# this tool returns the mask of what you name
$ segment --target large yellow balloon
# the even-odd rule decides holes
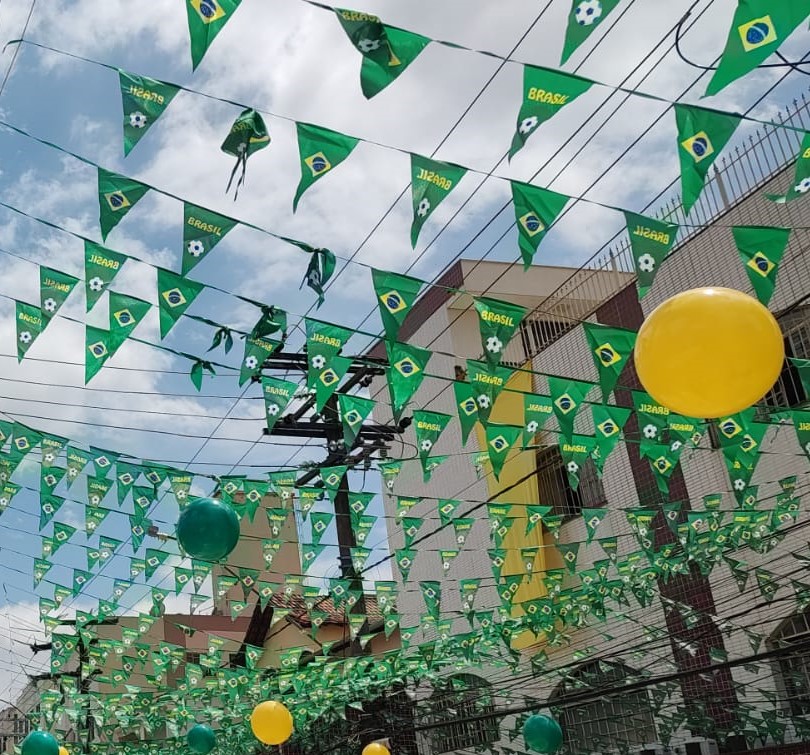
[[[635,363],[638,376],[646,391],[659,403],[680,414],[696,418],[717,418],[741,411],[761,399],[774,384],[784,364],[784,342],[778,323],[768,309],[751,297],[735,290],[724,288],[704,288],[682,292],[659,305],[646,319],[639,332],[635,348]]]
[[[252,730],[257,739],[266,745],[279,745],[289,739],[293,732],[293,719],[291,713],[282,703],[275,701],[265,701],[256,706],[251,715],[250,722]]]
[[[372,742],[364,747],[362,751],[362,755],[390,755],[390,752],[386,746],[381,743],[377,742]]]
[[[59,746],[59,755],[70,755],[69,751],[63,746]]]

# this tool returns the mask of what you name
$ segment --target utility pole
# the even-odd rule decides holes
[[[387,458],[389,444],[410,425],[410,418],[403,419],[397,425],[365,424],[359,430],[351,447],[347,447],[339,414],[337,392],[329,398],[321,412],[307,416],[315,406],[315,396],[309,396],[295,411],[281,416],[271,431],[265,428],[264,435],[324,440],[326,447],[326,458],[296,480],[296,486],[305,485],[318,477],[320,468],[346,464],[350,469],[370,467],[372,456],[379,453],[379,458]],[[339,551],[339,564],[342,578],[351,580],[351,589],[359,591],[361,596],[355,606],[359,612],[365,613],[362,582],[353,565],[351,551],[356,545],[349,504],[348,474],[343,474],[334,499],[335,516]],[[388,364],[386,360],[365,358],[361,360],[355,358],[347,373],[350,377],[339,392],[346,393],[356,386],[368,387],[374,377],[384,375]],[[305,376],[308,370],[308,361],[305,353],[276,352],[263,362],[262,372],[280,372],[285,375],[295,370]],[[261,644],[272,620],[273,608],[269,603],[264,610],[256,607],[245,635],[246,639],[236,657],[236,663],[243,664],[246,644]],[[347,655],[360,654],[359,641],[337,643],[333,649],[340,649]],[[357,634],[367,630],[366,622]],[[254,381],[259,382],[262,378],[255,376]]]

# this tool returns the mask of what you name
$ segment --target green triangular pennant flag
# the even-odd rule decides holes
[[[791,414],[798,441],[801,449],[807,456],[810,460],[810,411],[793,411]]]
[[[310,388],[316,387],[323,372],[331,366],[333,360],[340,352],[346,343],[353,335],[353,331],[334,324],[308,318],[305,318],[306,336],[306,350],[308,363],[307,384]]]
[[[582,466],[592,454],[596,444],[596,438],[592,436],[573,435],[569,438],[560,438],[560,450],[570,487],[575,490],[579,487],[579,474]]]
[[[588,382],[552,376],[548,376],[548,380],[552,403],[552,409],[558,421],[560,432],[563,438],[569,438],[573,435],[575,417],[581,405],[594,384]]]
[[[170,554],[166,551],[147,548],[145,552],[145,568],[144,572],[146,581],[150,580],[158,568],[165,563]]]
[[[414,248],[423,225],[438,206],[447,196],[466,173],[466,168],[456,165],[433,160],[416,154],[411,154],[413,219],[411,227],[411,243]]]
[[[262,376],[261,383],[265,407],[265,415],[267,428],[271,431],[291,401],[298,387],[296,383],[266,376]]]
[[[344,442],[349,449],[353,446],[357,436],[363,424],[364,420],[368,418],[373,410],[376,402],[371,399],[345,394],[338,394],[338,402],[343,430]]]
[[[116,466],[116,479],[117,497],[118,505],[121,506],[130,490],[131,490],[140,473],[140,467],[127,462],[117,461]]]
[[[541,124],[554,116],[565,106],[589,90],[593,82],[587,79],[548,69],[525,65],[523,80],[523,99],[517,119],[517,126],[509,152],[510,159],[524,146],[529,137]]]
[[[451,499],[438,499],[438,510],[442,526],[447,526],[453,519],[455,513],[462,501]]]
[[[593,404],[592,409],[593,420],[596,442],[596,447],[593,453],[593,459],[600,477],[606,461],[609,455],[614,449],[621,438],[621,432],[631,413],[631,409],[623,407],[601,404],[603,405]]]
[[[369,492],[349,492],[349,509],[353,518],[357,518],[364,515],[368,506],[375,496],[375,493]]]
[[[707,87],[706,96],[715,95],[728,85],[755,69],[773,54],[810,13],[810,8],[804,0],[785,0],[779,3],[768,0],[739,0],[724,51],[716,70]]]
[[[497,481],[510,449],[514,446],[522,433],[523,428],[519,426],[506,425],[490,423],[486,427],[486,435],[487,449],[493,474]]]
[[[424,282],[415,278],[372,268],[372,281],[387,340],[395,341],[398,335],[399,330],[417,298]]]
[[[321,411],[329,399],[337,389],[340,383],[352,365],[352,359],[340,356],[333,356],[330,360],[328,365],[324,369],[320,370],[315,381],[316,411]]]
[[[301,176],[293,202],[293,209],[295,213],[299,201],[304,192],[313,184],[347,158],[360,140],[319,126],[297,122],[297,135],[301,167]]]
[[[66,454],[67,472],[66,477],[69,488],[91,460],[93,456],[90,452],[71,445],[67,448]]]
[[[150,189],[147,185],[121,175],[111,172],[99,167],[98,176],[99,219],[102,238],[105,242],[109,233]]]
[[[663,495],[668,496],[669,490],[669,479],[677,464],[683,447],[673,450],[671,445],[652,442],[644,444],[640,447],[640,453],[648,459],[659,489]]]
[[[449,422],[452,416],[441,413],[417,410],[413,412],[413,425],[415,430],[418,453],[424,472],[429,457],[439,437]]]
[[[251,335],[245,339],[245,349],[243,358],[240,366],[239,385],[243,385],[246,381],[259,374],[265,361],[279,348],[281,342]]]
[[[112,281],[117,273],[128,258],[127,256],[86,240],[84,244],[85,252],[85,274],[86,310],[89,312]]]
[[[602,24],[609,14],[618,4],[621,0],[572,0],[572,6],[569,13],[565,39],[560,64],[563,65],[578,47],[585,42],[592,32]]]
[[[151,308],[151,303],[132,296],[115,292],[110,289],[109,298],[109,328],[110,356],[112,356],[145,317]]]
[[[249,108],[242,111],[235,120],[221,146],[220,150],[237,158],[232,171],[226,189],[226,193],[229,191],[237,174],[242,169],[235,187],[234,201],[238,196],[238,192],[245,181],[247,159],[257,151],[269,146],[271,139],[263,118],[257,111]]]
[[[506,386],[513,373],[512,369],[500,366],[492,367],[488,364],[467,359],[467,374],[472,390],[472,394],[478,407],[478,418],[482,424],[486,426],[498,395]]]
[[[746,272],[757,297],[762,304],[767,306],[774,291],[780,263],[788,243],[791,232],[790,228],[738,226],[732,228],[734,239]]]
[[[706,177],[711,166],[732,137],[741,120],[740,116],[683,104],[675,103],[675,110],[678,132],[678,143],[681,168],[682,198],[684,214],[688,215],[702,191]]]
[[[316,308],[320,307],[325,299],[325,288],[335,271],[336,265],[336,257],[329,249],[315,249],[309,248],[305,250],[311,254],[310,261],[299,289],[306,283],[318,296]]]
[[[457,518],[452,521],[454,530],[456,546],[463,547],[476,520],[471,518]]]
[[[416,556],[416,551],[410,549],[404,548],[395,551],[395,560],[401,575],[403,583],[408,581],[408,576],[414,560]]]
[[[378,17],[367,13],[341,9],[335,9],[339,21],[353,45],[363,56],[360,75],[362,92],[366,98],[371,98],[380,92],[397,78],[416,58],[430,42],[429,38],[394,27],[383,24]]]
[[[44,319],[40,308],[20,301],[15,301],[17,354],[18,362],[22,361],[25,355],[44,328]]]
[[[398,422],[405,407],[424,379],[424,371],[432,355],[430,351],[414,346],[397,342],[385,341],[389,364],[386,373],[389,389],[394,420]]]
[[[124,156],[128,155],[133,148],[164,111],[179,90],[176,86],[145,77],[135,75],[119,70],[119,77],[123,108]]]
[[[41,531],[52,519],[55,514],[61,507],[64,503],[65,499],[55,495],[48,495],[40,499],[40,509],[39,530]]]
[[[483,351],[486,361],[491,367],[495,367],[500,363],[504,350],[517,330],[526,311],[524,307],[506,302],[481,297],[473,299],[479,320],[479,327]]]
[[[320,470],[320,475],[330,499],[334,504],[335,497],[346,474],[348,469],[348,465],[341,465],[332,467],[322,467]]]
[[[465,381],[458,380],[453,382],[454,394],[461,430],[462,446],[466,445],[470,433],[478,420],[478,405],[473,394],[473,388],[471,384]]]
[[[53,539],[54,543],[52,553],[55,554],[58,549],[65,543],[68,542],[76,531],[75,527],[55,521]]]
[[[41,447],[42,453],[41,465],[43,469],[47,469],[55,464],[59,455],[68,443],[68,439],[53,435],[42,433]],[[3,441],[0,441],[1,446]]]
[[[403,529],[405,550],[410,549],[420,529],[424,522],[424,519],[420,517],[403,517],[401,521]]]
[[[419,584],[428,614],[432,616],[438,621],[440,612],[441,590],[441,583],[438,581],[431,580],[427,581],[421,581]]]
[[[204,285],[162,268],[158,268],[157,277],[160,329],[161,340],[165,338],[173,326],[191,305],[203,289]]]
[[[632,391],[632,398],[637,417],[640,440],[640,449],[643,455],[646,446],[660,444],[665,440],[664,433],[668,427],[669,409],[658,403],[648,394],[642,391]]]
[[[679,226],[629,212],[624,212],[637,277],[638,298],[643,298],[648,292],[661,264],[671,249],[675,242]]]
[[[519,247],[525,270],[531,266],[536,252],[548,230],[563,210],[570,197],[546,189],[515,181],[510,181],[518,231]]]
[[[238,224],[236,220],[219,214],[205,208],[184,202],[182,273],[183,277],[192,269]]]
[[[85,385],[97,374],[111,355],[113,348],[113,344],[111,335],[109,331],[87,325],[86,328],[85,369]]]
[[[40,266],[40,306],[42,315],[46,322],[56,314],[69,296],[79,279],[66,273],[46,267]]]
[[[242,0],[186,0],[188,24],[190,37],[190,45],[193,70],[197,68],[214,39],[230,19],[240,4]]]
[[[637,332],[585,322],[583,327],[590,350],[599,375],[599,382],[602,393],[602,401],[606,402],[633,350],[637,336]]]
[[[594,537],[599,526],[608,513],[606,508],[583,508],[581,514],[586,526],[586,543],[590,544]]]
[[[778,203],[784,203],[792,201],[810,192],[810,132],[805,132],[796,159],[793,182],[785,195],[766,195],[767,198]]]

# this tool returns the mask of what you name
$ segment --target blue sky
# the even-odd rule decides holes
[[[27,38],[149,76],[421,154],[430,155],[499,65],[493,58],[433,45],[387,90],[366,102],[359,88],[359,59],[333,15],[296,0],[246,0],[213,45],[196,74],[191,72],[184,4],[181,0],[156,0],[145,10],[123,0],[38,0]],[[267,116],[273,144],[249,160],[246,185],[235,203],[224,193],[233,160],[218,150],[239,108],[182,91],[129,157],[123,159],[119,86],[115,72],[24,45],[0,100],[2,119],[98,163],[204,206],[350,257],[409,182],[409,160],[402,152],[362,143],[344,164],[306,193],[295,216],[290,208],[300,169],[293,122]],[[36,427],[139,457],[164,460],[205,473],[258,472],[286,462],[319,461],[323,452],[261,441],[262,407],[255,385],[243,401],[233,373],[206,380],[200,398],[187,379],[188,363],[145,346],[127,342],[85,391],[83,387],[83,327],[57,318],[41,336],[22,365],[16,365],[12,302],[0,297],[0,409]],[[501,70],[437,154],[437,158],[524,181],[544,165],[536,184],[579,196],[618,154],[625,157],[587,196],[592,199],[637,210],[678,174],[673,114],[651,129],[663,105],[634,97],[604,127],[599,118],[581,127],[611,91],[596,87],[539,130],[510,164],[498,161],[510,144],[520,100],[521,67],[510,63]],[[409,247],[410,197],[407,192],[356,255],[357,262],[402,272],[421,254],[412,274],[430,281],[464,247],[464,257],[514,261],[519,257],[514,232],[489,251],[513,220],[511,210],[498,215],[486,231],[475,236],[508,198],[507,181],[488,180],[469,173],[427,224],[415,252]],[[0,186],[2,201],[99,241],[95,170],[59,152],[0,129]],[[581,68],[577,68],[600,34],[572,57],[565,69],[617,84],[640,62],[643,66],[628,84],[674,100],[696,74],[670,51],[643,84],[638,84],[652,66],[650,53],[691,3],[681,1],[666,4],[623,1],[628,11]],[[308,259],[299,250],[250,229],[236,227],[190,277],[288,310],[296,327],[316,299],[309,289],[298,290]],[[376,13],[390,24],[505,55],[542,9],[535,0],[364,1],[356,9]],[[34,303],[39,300],[37,264],[46,264],[83,277],[81,241],[0,209],[0,247],[36,264],[0,254],[0,294]],[[151,193],[111,233],[106,245],[154,264],[180,270],[182,204]],[[621,217],[598,207],[580,204],[548,235],[536,262],[579,265],[620,229]],[[0,617],[0,680],[24,660],[2,635],[27,638],[35,631],[29,560],[15,555],[0,564],[6,614]],[[375,307],[368,268],[354,263],[342,271],[317,317],[355,328]],[[513,56],[519,61],[557,67],[569,0],[554,0]],[[710,7],[683,44],[699,61],[708,62],[722,50],[734,2],[701,0],[695,12]],[[3,547],[38,555],[36,495],[22,491],[0,522]],[[205,291],[190,311],[247,330],[257,320],[258,310],[224,294]],[[778,74],[764,70],[746,78],[706,104],[731,110],[745,109]],[[155,301],[154,269],[129,261],[112,288]],[[186,320],[177,325],[166,344],[201,356],[209,346],[212,330]],[[0,40],[19,37],[30,0],[4,0],[0,13]],[[793,74],[754,114],[769,119],[804,86],[801,77]],[[84,322],[107,327],[105,299],[87,316],[79,289],[61,312]],[[50,576],[69,580],[69,567],[82,565],[82,551],[67,545]],[[156,310],[135,332],[143,340],[158,342]],[[783,49],[789,57],[799,57],[807,46],[807,32],[799,31]],[[123,517],[110,517],[101,532],[121,538]],[[101,577],[87,591],[98,598],[109,594],[112,581]],[[236,365],[242,351],[239,342],[228,358],[219,350],[213,358]],[[105,567],[103,574],[124,576],[125,558]],[[173,522],[177,506],[165,504],[156,518]],[[81,517],[79,505],[66,505],[58,519]],[[25,485],[38,486],[37,472],[23,470]],[[376,311],[362,329],[380,332]],[[369,542],[385,540],[382,519]],[[291,334],[290,347],[302,345],[300,326]],[[347,350],[361,350],[369,340],[357,337]],[[11,63],[12,47],[0,59],[3,73]],[[474,192],[473,197],[443,232],[443,227]],[[200,479],[195,491],[204,493],[212,485]],[[702,86],[684,99],[698,103]]]

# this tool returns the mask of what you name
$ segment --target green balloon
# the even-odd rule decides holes
[[[216,740],[215,735],[212,729],[206,725],[202,724],[197,724],[188,731],[187,736],[187,742],[191,750],[199,755],[207,755],[216,745]]]
[[[22,743],[22,755],[59,755],[59,745],[56,739],[50,733],[42,731],[31,731],[25,738]]]
[[[178,520],[176,531],[178,541],[186,553],[192,557],[207,561],[216,562],[221,560],[233,550],[239,540],[240,530],[239,517],[230,505],[220,500],[209,498],[198,498],[188,505],[182,512]]]
[[[554,753],[562,745],[563,736],[561,728],[557,721],[545,715],[536,714],[529,717],[525,723],[523,729],[524,740],[528,748],[544,754]]]

